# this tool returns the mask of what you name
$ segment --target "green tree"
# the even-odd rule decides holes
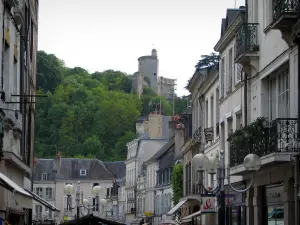
[[[201,55],[201,58],[195,66],[197,71],[201,71],[199,70],[206,68],[208,71],[214,67],[218,65],[219,61],[219,55],[213,52],[209,54],[211,55]]]
[[[36,80],[37,89],[40,89],[46,92],[48,91],[53,92],[57,85],[61,82],[63,78],[64,66],[64,62],[56,57],[55,55],[51,54],[47,54],[46,52],[42,51],[38,51],[37,56],[37,82]]]
[[[48,83],[44,83],[45,87],[37,92],[41,94],[46,93],[49,98],[38,98],[36,105],[36,127],[35,150],[38,157],[53,157],[59,150],[64,157],[94,157],[104,160],[123,160],[126,156],[126,144],[135,137],[135,123],[142,110],[142,101],[135,95],[130,94],[131,78],[127,74],[117,71],[109,70],[91,75],[84,69],[79,67],[71,68],[61,67],[62,73],[55,86],[48,87]],[[44,68],[48,71],[55,71],[55,65],[51,64],[44,60],[40,60],[38,67]],[[40,73],[45,74],[42,69]]]
[[[183,165],[182,163],[178,163],[173,166],[172,177],[172,181],[173,199],[173,204],[176,205],[183,196]]]

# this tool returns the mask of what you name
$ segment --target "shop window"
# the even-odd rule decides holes
[[[268,206],[268,225],[283,225],[284,223],[284,210],[283,206]]]

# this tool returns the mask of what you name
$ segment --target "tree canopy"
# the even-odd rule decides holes
[[[86,70],[80,67],[68,68],[64,65],[63,61],[59,59],[54,55],[39,51],[37,57],[37,85],[39,94],[46,94],[49,98],[37,98],[36,103],[36,125],[35,152],[38,157],[53,157],[59,150],[64,157],[75,157],[80,158],[85,157],[92,158],[96,157],[102,160],[124,160],[126,156],[126,144],[136,137],[135,128],[135,122],[140,115],[147,115],[149,112],[149,104],[154,101],[161,99],[165,114],[170,116],[172,112],[172,104],[163,98],[160,98],[150,89],[145,88],[143,97],[140,100],[137,95],[131,93],[131,76],[120,71],[108,70],[91,74]],[[185,108],[178,107],[176,113],[182,112]]]

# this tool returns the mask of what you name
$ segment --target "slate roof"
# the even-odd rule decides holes
[[[61,166],[60,173],[55,177],[59,180],[74,180],[72,179],[81,180],[105,180],[114,179],[114,178],[111,172],[107,170],[107,169],[103,163],[103,162],[97,159],[82,159],[66,158],[62,158],[61,162]],[[88,175],[84,176],[80,176],[80,169],[86,169]]]
[[[115,162],[104,162],[105,167],[111,172],[116,179],[121,179],[125,177],[126,173],[126,166],[124,162],[125,161],[117,161]]]
[[[33,174],[33,179],[38,181],[41,180],[42,175],[43,173],[47,173],[47,180],[50,181],[54,181],[55,179],[55,170],[54,172],[55,168],[56,170],[55,163],[54,159],[37,159],[37,164],[35,170]]]
[[[226,16],[226,18],[223,18],[221,24],[221,38],[225,32],[232,23],[236,18],[240,12],[245,12],[245,8],[246,7],[242,6],[237,9],[227,9]]]
[[[110,171],[103,162],[97,159],[84,159],[66,158],[62,158],[61,163],[60,172],[56,174],[56,164],[54,159],[37,159],[37,164],[36,169],[34,175],[34,181],[40,181],[43,173],[47,173],[47,181],[62,180],[112,180],[116,177],[113,175],[114,171]],[[80,172],[81,168],[86,170],[86,176],[80,176]]]
[[[157,160],[164,154],[173,146],[175,145],[175,136],[173,136],[160,150],[151,157],[148,161],[149,162],[156,160]]]

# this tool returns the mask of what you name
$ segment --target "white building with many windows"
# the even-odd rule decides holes
[[[75,188],[79,185],[83,198],[88,199],[93,209],[89,211],[88,209],[79,204],[81,213],[80,217],[88,214],[88,212],[92,212],[95,216],[99,216],[116,221],[120,221],[124,222],[125,218],[124,212],[125,208],[125,162],[105,162],[95,159],[85,159],[63,158],[58,154],[56,159],[37,159],[35,163],[34,178],[34,190],[35,194],[45,200],[47,204],[54,206],[58,209],[57,212],[51,212],[42,204],[38,202],[33,202],[33,218],[37,221],[52,222],[56,224],[66,221],[74,219],[76,215],[76,210],[75,191],[72,195],[72,205],[67,205],[67,197],[64,191],[65,184],[72,184]],[[100,199],[106,199],[107,204],[104,206],[97,206],[95,197],[92,190],[95,185],[99,185],[104,189],[100,195]]]
[[[259,171],[255,175],[252,187],[245,195],[240,195],[228,189],[228,196],[235,196],[234,200],[228,198],[227,212],[239,211],[241,215],[236,222],[251,224],[277,223],[294,224],[293,202],[294,196],[299,194],[292,189],[295,183],[294,171],[300,169],[293,166],[293,155],[300,151],[297,139],[299,132],[297,125],[298,73],[297,56],[298,58],[297,46],[292,43],[292,26],[295,20],[292,19],[298,9],[299,1],[264,1],[248,1],[248,8],[241,8],[235,11],[227,10],[227,17],[222,20],[222,30],[221,37],[214,49],[220,53],[220,116],[223,123],[220,123],[221,147],[225,150],[226,161],[231,167],[230,173],[241,183],[234,184],[241,189],[251,182],[251,175],[243,168],[243,158],[250,153],[255,153],[260,157],[262,165]],[[234,217],[233,213],[228,213],[230,221]]]

